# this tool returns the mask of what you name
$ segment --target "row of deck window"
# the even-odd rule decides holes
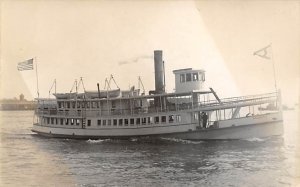
[[[136,118],[132,118],[106,119],[98,119],[97,122],[97,126],[127,126],[152,124],[167,123],[181,122],[181,116],[179,115],[169,115],[167,116],[160,116],[150,117]],[[65,118],[51,118],[47,117],[43,118],[43,124],[62,125],[74,125],[78,126],[80,125],[82,120],[81,119]],[[87,126],[91,126],[92,124],[92,120],[88,118],[87,122]]]
[[[181,116],[179,115],[170,115],[168,116],[160,116],[150,117],[136,118],[132,118],[126,119],[128,118],[122,119],[124,118],[116,119],[101,119],[97,120],[97,125],[100,126],[125,126],[141,125],[151,124],[168,123],[181,122]],[[88,120],[87,123],[88,126],[92,125],[91,124],[91,120]]]
[[[76,119],[70,118],[72,119],[66,118],[67,119],[63,118],[53,118],[45,117],[47,118],[43,118],[43,123],[46,124],[61,125],[78,125],[76,126],[80,125],[81,120],[80,119]]]

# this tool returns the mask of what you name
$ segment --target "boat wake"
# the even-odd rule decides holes
[[[177,143],[188,144],[200,144],[205,142],[203,141],[195,141],[187,140],[172,138],[162,138],[160,139],[164,140]]]
[[[264,139],[253,137],[254,138],[243,139],[250,142],[262,142],[266,140]]]
[[[109,139],[102,139],[94,140],[90,139],[85,142],[93,144],[101,143],[106,142],[111,140]]]

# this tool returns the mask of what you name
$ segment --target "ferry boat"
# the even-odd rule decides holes
[[[100,90],[98,85],[98,91],[85,91],[81,93],[76,92],[68,93],[54,94],[56,99],[37,99],[38,105],[35,111],[35,121],[33,125],[32,131],[40,135],[51,137],[83,139],[102,139],[107,138],[124,139],[142,137],[142,136],[172,138],[195,140],[243,139],[252,138],[257,138],[280,135],[283,133],[283,120],[282,116],[280,91],[266,94],[227,98],[220,99],[214,90],[210,88],[204,91],[203,84],[205,81],[205,71],[190,68],[174,70],[175,78],[175,91],[172,93],[165,93],[165,77],[163,55],[162,50],[155,50],[154,55],[155,83],[155,90],[149,91],[148,96],[140,90],[133,87],[129,90],[121,90],[119,89],[111,90],[109,85],[106,90]],[[278,110],[266,111],[259,110],[259,108],[269,106],[267,105],[274,104]]]

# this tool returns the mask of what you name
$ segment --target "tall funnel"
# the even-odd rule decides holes
[[[156,94],[160,94],[165,92],[165,88],[164,81],[165,83],[164,76],[165,78],[164,71],[164,63],[162,59],[162,50],[155,50],[154,53],[154,59],[155,77],[155,90]]]

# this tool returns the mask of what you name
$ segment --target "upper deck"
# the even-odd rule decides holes
[[[198,111],[210,111],[217,110],[240,107],[265,104],[266,103],[273,103],[277,101],[277,93],[272,93],[257,95],[252,95],[240,97],[225,98],[220,100],[215,99],[211,91],[195,91],[191,92],[148,95],[114,98],[96,98],[92,99],[81,97],[82,98],[60,99],[38,99],[39,104],[35,114],[40,115],[51,115],[67,117],[85,117],[108,116],[144,115],[154,113],[179,112],[185,111],[189,112]],[[155,105],[155,100],[159,100],[159,105]]]

